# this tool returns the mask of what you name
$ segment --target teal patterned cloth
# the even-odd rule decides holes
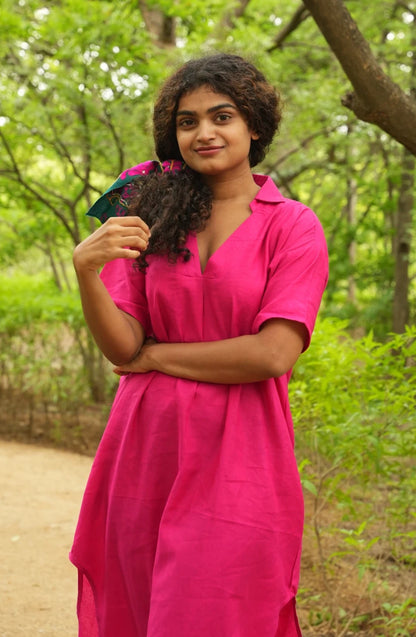
[[[139,176],[147,175],[151,173],[180,173],[186,169],[186,164],[179,160],[169,160],[162,162],[155,160],[151,160],[139,164],[122,172],[118,178],[93,205],[88,211],[86,215],[97,217],[103,224],[109,217],[120,216],[125,216],[127,213],[130,195],[133,188],[132,182]]]

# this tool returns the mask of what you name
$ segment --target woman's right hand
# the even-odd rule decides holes
[[[150,231],[147,225],[140,217],[134,216],[111,217],[101,226],[76,247],[73,254],[74,267],[77,272],[88,270],[98,271],[105,263],[118,258],[126,258],[135,259],[147,248],[150,236]]]

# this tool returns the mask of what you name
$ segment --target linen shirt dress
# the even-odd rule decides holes
[[[294,436],[287,389],[290,374],[259,382],[226,385],[192,381],[154,372],[122,376],[108,423],[94,461],[84,496],[70,559],[79,570],[79,636],[84,637],[295,637],[301,635],[296,616],[295,599],[298,584],[303,520],[303,498],[294,452]],[[151,255],[146,274],[139,272],[131,260],[116,260],[103,267],[102,278],[116,304],[134,317],[160,342],[212,341],[257,333],[266,320],[279,317],[304,323],[310,338],[327,278],[327,251],[322,228],[315,214],[301,203],[284,198],[269,177],[254,175],[260,188],[248,217],[211,257],[202,273],[195,233],[186,240],[193,257],[171,264],[165,256]]]

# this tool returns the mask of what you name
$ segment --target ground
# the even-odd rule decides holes
[[[73,637],[77,636],[76,605],[77,572],[67,558],[71,543],[84,487],[93,458],[62,451],[0,440],[0,543],[1,549],[0,572],[0,637]]]
[[[0,637],[77,637],[76,609],[77,573],[68,558],[83,491],[92,462],[92,457],[62,450],[0,439],[0,544],[1,548],[0,573]]]
[[[92,464],[91,444],[83,439],[84,454],[0,439],[0,637],[77,637],[76,609],[77,573],[68,558],[85,484]],[[317,601],[307,600],[299,604],[299,617],[303,625],[309,627],[303,637],[353,637],[380,635],[416,637],[416,625],[410,617],[400,622],[403,631],[388,628],[391,618],[386,617],[383,630],[372,632],[371,624],[356,626],[356,633],[343,626],[332,626],[324,619],[320,625],[310,621],[324,614],[328,596],[319,597],[323,590],[319,575],[319,558],[310,523],[306,525],[303,550],[301,589],[317,593]],[[379,615],[380,597],[367,594],[371,588],[365,587],[357,576],[356,566],[341,558],[330,584],[335,590],[333,602],[336,608],[348,609],[352,618],[364,614],[370,619]],[[388,581],[395,598],[400,599],[400,591],[407,599],[414,589],[414,570],[387,562],[382,571],[382,584]],[[313,516],[313,505],[310,495],[306,494],[306,519],[310,521]],[[85,447],[91,452],[85,456]]]

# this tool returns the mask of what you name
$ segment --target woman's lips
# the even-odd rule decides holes
[[[223,147],[221,146],[212,146],[210,147],[200,147],[195,149],[197,153],[201,156],[211,156],[216,154],[220,151],[221,151]]]

